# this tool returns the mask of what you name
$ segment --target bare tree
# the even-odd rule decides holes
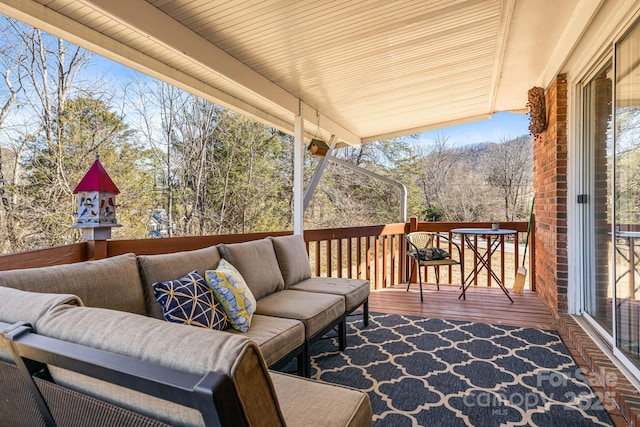
[[[175,117],[185,104],[185,94],[176,88],[163,82],[149,79],[145,77],[140,77],[136,80],[134,89],[132,92],[132,105],[136,105],[139,121],[137,127],[144,136],[153,156],[154,164],[159,165],[157,178],[160,182],[160,188],[158,192],[164,200],[159,202],[166,214],[168,237],[172,236],[174,232],[174,219],[173,215],[174,207],[174,174],[175,168],[173,154],[173,147],[177,130],[175,121]]]
[[[71,223],[71,214],[73,207],[72,187],[65,166],[68,157],[61,134],[62,130],[59,120],[63,115],[66,102],[76,89],[75,80],[80,69],[85,66],[92,54],[87,51],[60,39],[45,34],[39,30],[11,21],[11,28],[25,48],[27,59],[24,63],[23,82],[25,93],[25,106],[36,120],[37,129],[33,129],[29,132],[32,137],[25,138],[29,150],[27,154],[28,172],[32,183],[30,193],[24,193],[28,199],[38,200],[38,205],[50,207],[42,218],[42,211],[25,210],[25,220],[39,224],[39,230],[32,230],[25,238],[31,241],[30,246],[36,246],[66,243],[70,238],[68,227]]]
[[[446,215],[451,197],[450,189],[452,176],[456,170],[456,166],[460,158],[461,154],[460,150],[455,150],[449,147],[449,138],[439,133],[429,146],[417,150],[420,159],[418,163],[419,171],[417,174],[417,183],[422,190],[422,194],[427,214],[432,219],[441,219],[442,215]]]
[[[4,45],[0,51],[0,63],[2,68],[3,80],[7,91],[7,95],[0,110],[0,130],[4,131],[9,113],[17,105],[18,96],[22,91],[22,79],[26,58],[25,48],[11,36],[11,20],[6,20],[2,22],[4,38]],[[0,197],[4,230],[8,247],[2,249],[6,251],[15,251],[19,248],[15,223],[15,199],[11,198],[8,189],[12,181],[6,179],[5,174],[7,167],[16,171],[17,157],[8,162],[4,155],[3,147],[0,147]],[[20,151],[24,145],[24,144],[20,144]]]
[[[488,175],[486,181],[498,190],[503,203],[504,219],[511,222],[522,215],[523,211],[526,211],[525,200],[531,192],[533,156],[532,145],[532,138],[527,135],[508,141],[503,138],[499,144],[493,144],[485,158],[488,168]]]
[[[175,181],[178,192],[175,198],[179,201],[180,218],[182,233],[203,235],[207,233],[208,225],[206,210],[206,188],[212,148],[212,141],[216,127],[216,112],[215,105],[195,96],[189,96],[182,105],[183,109],[175,112],[176,129],[179,133],[176,137],[176,161],[177,165]],[[195,218],[197,227],[192,226]]]

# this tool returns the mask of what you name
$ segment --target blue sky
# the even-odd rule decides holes
[[[441,129],[420,134],[419,142],[426,143],[433,140],[441,135],[449,138],[449,145],[454,146],[458,146],[488,142],[498,142],[505,139],[509,140],[516,137],[529,134],[529,119],[527,114],[505,113],[496,113],[489,119]]]

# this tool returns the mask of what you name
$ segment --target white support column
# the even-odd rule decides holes
[[[304,213],[303,198],[304,190],[303,186],[304,162],[304,141],[303,116],[301,114],[295,117],[294,130],[294,165],[293,188],[293,231],[294,235],[303,235],[303,221]]]

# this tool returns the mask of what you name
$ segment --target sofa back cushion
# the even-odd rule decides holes
[[[143,293],[142,284],[134,254],[125,254],[105,259],[47,267],[4,271],[0,271],[0,286],[2,286],[34,292],[66,294],[77,295],[86,306],[106,308],[140,314],[146,314],[145,298]]]
[[[303,280],[311,278],[311,270],[305,242],[302,236],[298,235],[270,237],[273,244],[279,266],[284,280],[285,289]]]
[[[54,307],[64,304],[82,306],[82,302],[79,298],[73,295],[63,294],[48,294],[35,292],[31,292],[5,287],[0,287],[0,321],[9,324],[13,324],[17,322],[25,322],[30,324],[35,327],[36,323],[43,315]],[[0,361],[13,361],[8,351],[0,340]]]
[[[280,271],[274,248],[270,239],[261,239],[247,242],[228,244],[222,244],[218,245],[222,257],[226,259],[239,271],[256,299],[258,300],[263,297],[278,291],[284,289],[284,280]]]
[[[274,426],[285,425],[282,416],[266,365],[257,345],[243,336],[167,322],[156,319],[109,310],[80,307],[72,309],[62,306],[49,311],[38,323],[39,334],[120,354],[183,371],[201,375],[211,372],[227,375],[232,381],[243,412],[250,426]],[[52,375],[57,383],[157,419],[172,425],[202,425],[202,419],[196,411],[94,379],[57,368],[51,368]]]
[[[214,245],[203,249],[156,255],[142,255],[137,257],[147,305],[147,309],[151,316],[159,319],[163,319],[163,313],[162,308],[155,298],[153,291],[153,284],[159,282],[165,282],[178,279],[186,275],[195,270],[200,276],[204,277],[206,270],[215,269],[220,261],[220,256],[218,250]]]

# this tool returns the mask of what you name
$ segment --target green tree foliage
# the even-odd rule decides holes
[[[213,174],[208,193],[214,197],[212,208],[217,225],[216,231],[220,233],[242,233],[283,229],[290,228],[291,222],[286,210],[290,207],[291,189],[285,186],[287,181],[282,179],[283,173],[290,174],[292,170],[291,156],[284,154],[291,151],[279,134],[261,124],[226,110],[219,110],[218,123],[213,150]]]
[[[140,161],[143,150],[135,141],[134,134],[114,112],[101,100],[82,97],[66,101],[61,115],[56,118],[57,128],[53,144],[40,143],[37,139],[30,144],[29,155],[24,160],[23,168],[26,172],[25,197],[38,202],[32,208],[24,211],[33,221],[40,220],[39,226],[30,233],[31,245],[56,245],[78,241],[79,234],[68,229],[75,222],[71,214],[75,209],[76,198],[72,191],[93,162],[95,153],[99,153],[103,165],[126,196],[119,200],[118,219],[127,229],[126,236],[143,237],[147,226],[145,218],[150,212],[150,201],[146,195],[151,176]],[[119,230],[115,230],[114,236],[118,236]]]
[[[155,174],[155,206],[166,220],[160,226],[168,229],[167,235],[194,235],[240,233],[286,229],[292,225],[290,210],[292,194],[291,187],[292,166],[290,138],[264,125],[189,94],[177,91],[165,84],[146,84],[139,94],[147,108],[142,111],[146,128],[144,132],[152,149]],[[153,110],[162,112],[156,115],[161,121],[154,125],[149,118]]]

